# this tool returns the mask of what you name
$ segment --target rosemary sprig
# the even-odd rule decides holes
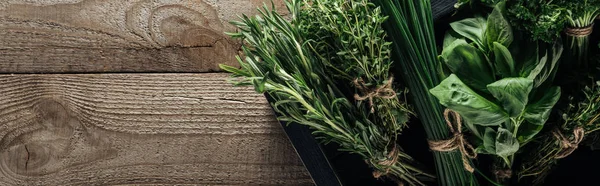
[[[260,15],[252,18],[243,16],[241,21],[232,23],[241,31],[229,34],[233,37],[243,40],[246,45],[242,47],[245,58],[237,57],[242,69],[222,65],[221,68],[232,73],[239,78],[236,85],[253,85],[258,92],[266,92],[275,99],[273,106],[278,113],[282,114],[280,120],[298,124],[308,125],[314,130],[314,134],[325,143],[334,142],[340,144],[341,150],[361,155],[371,167],[389,177],[411,185],[425,185],[420,178],[424,177],[429,178],[434,177],[414,167],[414,160],[395,144],[396,134],[404,123],[394,122],[383,124],[370,110],[363,102],[356,102],[347,96],[346,91],[352,86],[348,83],[338,83],[338,76],[333,76],[331,70],[335,68],[334,62],[343,62],[339,57],[325,53],[319,53],[319,46],[323,44],[312,38],[317,31],[330,32],[325,29],[316,30],[303,27],[300,17],[311,15],[305,12],[306,2],[299,0],[285,2],[291,15],[291,21],[286,20],[275,11],[273,6],[270,11],[267,6],[259,10]],[[356,44],[364,44],[368,42],[380,42],[366,39]],[[380,72],[368,71],[369,74],[383,74]],[[343,69],[339,72],[352,72],[352,70]],[[363,17],[355,21],[363,21],[369,17]],[[386,107],[377,108],[378,113]],[[348,65],[355,61],[347,61]],[[333,49],[344,49],[335,47]]]

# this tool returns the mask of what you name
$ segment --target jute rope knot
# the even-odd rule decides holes
[[[360,95],[355,93],[354,98],[359,101],[367,100],[369,100],[369,105],[371,108],[371,113],[374,113],[375,111],[374,107],[373,98],[377,97],[379,98],[390,99],[395,98],[397,94],[396,93],[393,89],[392,87],[393,81],[393,77],[390,77],[387,81],[387,83],[386,83],[381,86],[374,89],[369,88],[362,79],[363,78],[358,78],[353,81],[353,82],[358,89],[362,92],[363,96]]]
[[[388,154],[385,160],[377,160],[376,164],[386,167],[384,171],[383,172],[380,170],[374,170],[373,173],[374,178],[380,178],[380,177],[389,173],[390,169],[389,167],[392,166],[398,162],[398,157],[399,151],[396,145],[394,145],[394,146],[390,152]]]
[[[473,159],[477,157],[475,150],[472,145],[471,145],[465,140],[461,130],[462,130],[462,123],[461,118],[459,114],[447,108],[444,112],[444,117],[447,124],[453,136],[452,138],[446,140],[432,141],[428,141],[431,150],[435,151],[444,152],[448,152],[453,151],[458,149],[461,152],[461,156],[465,170],[466,170],[472,173],[475,169],[469,164],[469,159]],[[455,124],[451,123],[449,116],[451,114],[454,116]]]
[[[588,36],[593,32],[593,28],[594,24],[590,24],[592,25],[586,27],[580,28],[567,28],[566,27],[565,32],[568,36],[579,37],[583,37]]]
[[[575,151],[578,147],[579,143],[581,143],[583,140],[585,133],[584,129],[582,127],[578,127],[573,130],[573,136],[574,134],[573,140],[571,140],[563,135],[558,128],[553,131],[552,133],[556,139],[560,141],[561,150],[556,154],[554,158],[556,159],[560,159],[568,156]]]

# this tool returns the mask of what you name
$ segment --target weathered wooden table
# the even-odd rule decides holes
[[[238,52],[240,44],[229,39],[223,32],[234,30],[227,22],[242,13],[253,13],[254,7],[262,5],[262,0],[0,0],[0,185],[117,185],[121,184],[160,185],[190,184],[207,185],[219,184],[234,185],[312,185],[313,181],[300,161],[274,116],[263,95],[257,94],[249,87],[233,87],[225,81],[229,75],[218,73],[205,73],[217,71],[219,63],[236,64],[234,57]]]

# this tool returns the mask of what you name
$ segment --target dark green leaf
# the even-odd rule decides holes
[[[518,141],[523,145],[531,140],[543,129],[544,125],[539,125],[531,124],[530,122],[526,121],[525,121],[519,126],[518,133]]]
[[[497,42],[493,42],[493,48],[495,60],[494,61],[496,72],[503,77],[516,77],[517,75],[516,71],[515,70],[515,63],[511,54],[509,50],[503,45]]]
[[[450,31],[447,31],[444,37],[443,44],[443,48],[445,48],[447,47],[454,42],[454,41],[459,39],[462,38],[460,35],[453,30],[448,30]]]
[[[544,59],[546,60],[544,67],[538,72],[536,67],[532,73],[532,75],[534,71],[536,74],[534,81],[535,84],[534,84],[536,88],[543,84],[548,80],[553,80],[555,74],[558,69],[558,63],[563,51],[563,49],[562,45],[558,41],[557,43],[550,47],[549,51],[550,49],[549,55],[543,56],[548,58]],[[534,77],[529,76],[532,78]]]
[[[537,62],[535,66],[531,71],[526,74],[528,74],[527,78],[534,80],[535,80],[542,71],[546,66],[548,59],[548,55],[547,51],[541,59]]]
[[[491,94],[497,99],[501,102],[504,109],[508,113],[510,117],[518,117],[524,110],[528,102],[529,93],[530,93],[533,87],[533,80],[525,78],[505,78],[488,85],[487,87]]]
[[[552,87],[548,89],[550,90],[543,91],[543,96],[538,100],[527,106],[524,116],[525,120],[534,125],[544,125],[548,118],[552,109],[559,99],[561,94],[560,87]]]
[[[466,120],[474,124],[485,126],[496,126],[509,119],[508,114],[499,106],[479,95],[463,83],[455,74],[451,74],[450,76],[441,82],[441,84],[430,90],[431,94],[438,98],[441,104],[457,112]]]
[[[452,72],[450,70],[445,64],[445,60],[441,55],[437,58],[439,62],[436,68],[437,68],[437,74],[438,72],[439,79],[444,79],[448,77]]]
[[[471,18],[465,19],[451,23],[450,25],[455,32],[470,40],[478,45],[478,46],[483,48],[483,37],[486,27],[486,20],[482,17],[478,17],[474,18]]]
[[[498,3],[492,12],[489,16],[487,21],[486,38],[487,45],[491,48],[494,42],[497,42],[505,46],[510,46],[514,38],[512,29],[510,25],[503,15],[502,12],[504,8],[504,3]]]
[[[486,127],[485,129],[485,133],[483,139],[483,143],[484,149],[487,154],[496,154],[496,144],[497,132],[493,129],[490,127]]]
[[[524,41],[519,41],[519,44],[515,44],[517,47],[511,47],[511,52],[515,58],[513,58],[517,61],[516,68],[518,69],[519,77],[528,77],[529,73],[534,69],[539,61],[540,61],[539,56],[539,47],[537,44]]]
[[[455,74],[468,85],[479,91],[487,92],[486,85],[490,83],[494,82],[494,76],[489,66],[480,50],[460,39],[458,39],[442,52],[442,57],[444,57],[446,66]]]

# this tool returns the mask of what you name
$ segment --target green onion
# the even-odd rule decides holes
[[[437,74],[438,63],[436,59],[437,55],[436,45],[434,35],[431,5],[429,0],[371,0],[382,7],[384,13],[390,17],[387,24],[387,32],[394,44],[393,58],[401,69],[401,76],[410,90],[416,110],[416,113],[424,126],[429,140],[444,140],[450,138],[449,130],[443,118],[443,108],[433,96],[429,93],[429,89],[433,88],[439,84],[440,80]],[[460,152],[433,152],[435,161],[437,174],[439,185],[455,186],[460,185],[477,185],[472,173],[465,171]]]

